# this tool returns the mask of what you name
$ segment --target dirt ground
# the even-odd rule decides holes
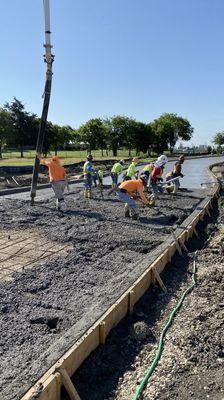
[[[143,393],[141,400],[164,400],[183,399],[206,400],[224,400],[224,304],[223,300],[224,282],[224,197],[219,201],[219,211],[215,206],[215,214],[219,214],[217,226],[215,220],[209,219],[209,225],[202,221],[198,228],[200,239],[193,237],[187,245],[189,252],[183,257],[176,254],[161,276],[168,290],[165,294],[157,285],[150,289],[135,307],[133,315],[129,316],[119,324],[117,328],[108,337],[106,345],[101,347],[91,355],[73,377],[75,386],[83,400],[131,400],[138,386],[150,365],[156,353],[159,338],[171,312],[185,290],[191,283],[193,266],[194,252],[199,248],[196,259],[196,286],[185,300],[166,336],[161,358]],[[205,248],[206,239],[212,237]],[[65,392],[62,400],[68,400]],[[85,383],[88,382],[88,391]]]
[[[205,195],[205,191],[194,191],[184,192],[174,197],[167,194],[162,195],[155,209],[142,208],[140,221],[125,220],[123,216],[123,205],[116,197],[107,195],[106,189],[103,201],[97,191],[94,200],[84,200],[81,189],[76,189],[67,196],[69,210],[65,215],[55,210],[53,197],[48,201],[37,203],[32,208],[27,201],[0,198],[1,232],[14,229],[16,233],[32,229],[48,241],[60,243],[69,243],[72,247],[66,256],[49,261],[43,260],[33,268],[14,273],[12,282],[0,281],[0,380],[1,400],[17,400],[40,376],[52,364],[62,355],[75,339],[79,338],[86,330],[130,285],[141,273],[150,262],[152,255],[156,254],[158,246],[167,238],[173,225],[178,225],[186,218]]]

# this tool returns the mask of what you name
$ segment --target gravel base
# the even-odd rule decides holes
[[[193,252],[199,248],[197,259],[197,285],[185,300],[166,336],[161,358],[154,372],[145,388],[142,399],[147,400],[187,399],[203,400],[207,399],[218,400],[224,400],[224,368],[223,331],[224,309],[223,297],[224,283],[224,233],[223,229],[224,217],[224,198],[220,202],[220,212],[219,221],[223,224],[218,228],[211,222],[206,229],[205,223],[199,223],[201,241],[194,237],[188,244],[189,253],[182,258],[176,253],[171,262],[162,274],[162,278],[168,289],[168,293],[163,293],[159,287],[152,287],[135,307],[133,315],[126,318],[119,325],[108,337],[106,345],[101,347],[91,355],[73,377],[75,386],[83,400],[131,400],[141,380],[152,362],[157,350],[158,340],[171,312],[190,283],[193,263]],[[217,231],[207,246],[203,248],[204,241],[213,230]],[[68,400],[65,392],[61,399]],[[88,390],[85,383],[88,382]]]
[[[158,207],[151,209],[142,208],[140,221],[125,220],[123,216],[123,205],[113,195],[108,197],[106,189],[103,201],[97,192],[94,200],[84,200],[79,188],[67,197],[69,211],[65,214],[55,211],[53,198],[43,203],[37,203],[32,208],[27,201],[0,199],[1,229],[7,231],[7,227],[16,231],[30,229],[36,231],[50,240],[62,243],[70,242],[73,247],[66,257],[61,257],[51,262],[43,261],[37,267],[16,273],[11,282],[0,282],[0,380],[1,400],[10,400],[19,399],[28,389],[70,346],[74,340],[79,338],[94,321],[119,297],[142,272],[155,254],[159,245],[167,239],[173,224],[178,225],[185,219],[205,195],[205,191],[184,192],[176,196],[163,195],[158,202]]]

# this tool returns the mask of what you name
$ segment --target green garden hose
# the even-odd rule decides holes
[[[192,282],[191,284],[186,290],[181,297],[177,305],[172,311],[164,328],[160,336],[158,347],[157,351],[152,363],[148,369],[145,375],[137,389],[133,398],[133,400],[138,400],[141,395],[148,380],[152,374],[161,356],[163,345],[163,341],[165,336],[168,329],[171,325],[174,317],[177,312],[181,307],[184,300],[188,293],[193,289],[196,284],[195,278],[196,268],[196,259],[197,251],[195,251],[194,254],[193,263]]]

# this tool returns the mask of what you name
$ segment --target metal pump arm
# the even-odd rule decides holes
[[[51,52],[52,47],[50,39],[50,13],[49,0],[43,0],[44,11],[45,19],[45,45],[44,43],[45,50],[44,61],[47,65],[46,78],[44,93],[43,97],[44,97],[42,113],[41,118],[38,135],[36,149],[36,153],[33,171],[31,190],[31,205],[33,205],[36,194],[37,183],[40,163],[40,158],[42,151],[44,139],[47,120],[48,111],[50,99],[52,78],[52,65],[54,60],[54,56]]]

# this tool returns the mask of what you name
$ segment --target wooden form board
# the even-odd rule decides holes
[[[155,278],[152,273],[154,269],[158,275],[162,272],[166,265],[171,259],[177,249],[177,244],[172,236],[166,242],[166,247],[162,252],[134,283],[108,310],[86,333],[82,338],[73,345],[58,361],[53,367],[49,369],[35,385],[23,396],[21,400],[33,400],[34,396],[36,400],[60,400],[60,394],[61,378],[59,373],[57,372],[60,367],[64,368],[69,376],[73,375],[74,373],[91,352],[99,345],[104,343],[107,336],[111,329],[116,326],[127,313],[132,311],[134,305],[144,294],[148,289]],[[175,232],[176,238],[181,247],[194,233],[195,228],[200,219],[203,219],[206,212],[209,208],[214,197],[218,195],[221,187],[217,184],[211,190],[209,194]]]

